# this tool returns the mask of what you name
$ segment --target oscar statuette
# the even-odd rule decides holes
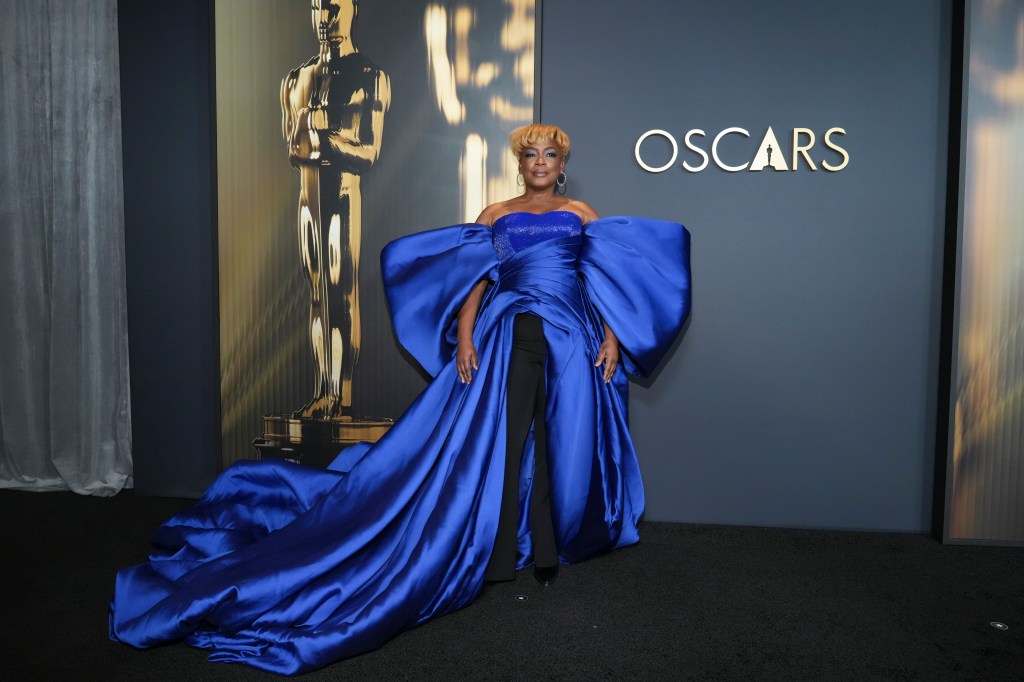
[[[358,272],[362,232],[361,177],[379,158],[385,116],[391,100],[390,78],[355,47],[351,36],[358,10],[358,0],[315,0],[311,17],[319,42],[319,53],[284,77],[281,87],[282,125],[291,165],[299,171],[298,235],[299,255],[310,290],[309,338],[315,370],[314,393],[308,403],[291,414],[264,415],[263,436],[253,442],[260,456],[276,456],[314,466],[326,465],[342,448],[360,441],[376,442],[394,422],[388,419],[352,415],[352,379],[360,348],[360,322]]]

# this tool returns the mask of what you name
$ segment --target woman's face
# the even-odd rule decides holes
[[[564,171],[565,161],[559,148],[550,140],[541,140],[524,148],[520,154],[519,171],[523,174],[525,183],[528,187],[536,189],[545,189],[552,188],[556,183],[558,175]]]

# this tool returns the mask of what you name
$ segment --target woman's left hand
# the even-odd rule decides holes
[[[595,364],[595,368],[604,364],[603,377],[605,383],[610,382],[616,370],[619,360],[619,346],[616,338],[607,336],[600,347]]]

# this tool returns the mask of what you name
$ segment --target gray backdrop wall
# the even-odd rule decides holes
[[[694,234],[695,309],[686,335],[649,385],[633,385],[632,422],[648,491],[648,519],[693,522],[920,531],[929,529],[934,450],[949,68],[950,2],[735,2],[634,0],[631,4],[549,0],[543,6],[541,118],[565,126],[576,145],[569,166],[570,190],[606,215],[620,213],[682,220]],[[139,68],[123,70],[125,180],[136,480],[140,489],[163,494],[198,494],[217,466],[216,336],[210,121],[209,0],[178,4],[158,24],[122,8],[122,64],[135,60]],[[749,162],[769,125],[787,157],[791,128],[846,128],[840,141],[851,162],[839,173],[806,170],[727,173],[712,165],[698,174],[678,169],[686,154],[666,173],[648,174],[633,161],[633,144],[646,129],[663,128],[680,140],[693,127],[713,135],[732,125],[748,129],[750,140],[732,134],[722,146],[724,162]],[[152,30],[164,31],[202,57],[185,63],[180,53],[161,61],[153,84]],[[811,158],[839,161],[819,140]],[[153,128],[167,144],[153,154]],[[666,152],[651,141],[651,162]]]
[[[198,496],[220,470],[217,340],[215,193],[210,0],[183,0],[171,3],[118,2],[125,213],[125,243],[132,415],[132,447],[135,488],[138,493],[172,496]]]
[[[575,143],[568,170],[572,192],[591,202],[601,214],[635,214],[684,221],[693,233],[694,311],[686,336],[651,385],[633,390],[631,421],[648,493],[648,519],[686,522],[922,531],[930,528],[935,439],[949,70],[950,4],[923,0],[893,3],[882,0],[834,3],[689,0],[683,3],[642,0],[628,4],[553,0],[543,6],[542,119],[565,127]],[[685,160],[696,166],[701,160],[682,146],[687,130],[704,129],[704,150],[719,131],[734,126],[746,128],[752,137],[728,136],[719,150],[726,165],[751,161],[768,126],[772,127],[787,158],[793,127],[812,128],[819,140],[809,155],[836,165],[841,159],[819,141],[826,130],[839,125],[847,134],[835,139],[851,156],[844,170],[727,172],[712,164],[695,174],[678,167]],[[652,175],[634,161],[634,143],[648,129],[665,129],[678,140],[681,152],[675,168]],[[666,163],[670,152],[662,139],[643,145],[648,165]]]

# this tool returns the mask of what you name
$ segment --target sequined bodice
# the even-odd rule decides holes
[[[519,252],[545,240],[563,237],[580,235],[582,230],[582,222],[579,216],[571,211],[557,210],[539,214],[523,212],[512,212],[494,221],[492,228],[492,241],[500,262],[503,263]]]

